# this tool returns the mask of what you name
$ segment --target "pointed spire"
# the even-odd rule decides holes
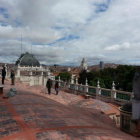
[[[82,63],[85,63],[85,58],[83,58],[82,61]]]
[[[81,67],[83,70],[87,70],[88,66],[84,57],[81,62]]]

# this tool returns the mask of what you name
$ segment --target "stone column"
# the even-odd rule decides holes
[[[17,68],[17,76],[19,79],[20,75],[20,68]]]
[[[112,86],[111,97],[111,99],[115,100],[113,99],[116,99],[116,93],[115,84],[113,80]]]
[[[72,75],[71,78],[71,84],[74,84],[74,80]]]
[[[41,76],[45,75],[44,74],[43,70],[41,73]]]
[[[7,65],[5,63],[5,68],[6,74],[6,78],[8,78],[8,74]]]
[[[86,77],[86,85],[84,86],[84,90],[87,94],[88,92],[88,82]]]
[[[59,87],[60,85],[60,81],[61,83],[60,75],[58,78]]]
[[[35,85],[35,81],[33,76],[30,76],[30,86],[31,86]]]
[[[30,76],[32,76],[33,75],[31,70],[30,72]]]
[[[78,79],[76,77],[75,89],[76,90],[78,90]]]
[[[133,88],[134,98],[132,100],[132,119],[135,120],[139,120],[140,122],[140,66],[137,66],[135,74],[133,81]]]
[[[76,77],[76,84],[78,84],[78,79]]]
[[[86,77],[86,86],[88,86],[88,81]]]
[[[101,95],[100,84],[99,79],[97,82],[96,95],[96,96]]]
[[[41,75],[41,85],[44,85],[44,72],[42,70]]]

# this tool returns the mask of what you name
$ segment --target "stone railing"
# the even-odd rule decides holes
[[[101,88],[99,85],[97,87],[85,85],[71,83],[67,83],[59,80],[59,83],[61,90],[64,90],[71,93],[85,96],[86,97],[96,98],[104,101],[117,103],[117,104],[121,105],[127,102],[130,102],[131,99],[133,94],[131,93],[133,92],[128,92],[117,90],[114,88],[114,84],[112,88],[112,89]],[[53,81],[54,83],[56,82],[54,81]]]

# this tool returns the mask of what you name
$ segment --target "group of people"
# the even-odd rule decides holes
[[[48,90],[48,94],[50,95],[51,93],[52,83],[51,79],[48,79],[47,84],[46,82],[46,86]],[[6,69],[3,65],[2,73],[1,71],[2,75],[1,73],[2,77],[2,83],[4,86],[4,83],[6,75]],[[15,74],[14,70],[11,70],[11,77],[10,75],[11,79],[11,85],[14,85],[15,83]],[[59,85],[58,81],[56,81],[55,86],[56,95],[58,95],[59,89]]]
[[[6,68],[3,66],[1,74],[2,76],[2,83],[4,86],[4,83],[6,75]],[[11,70],[11,77],[10,75],[11,79],[11,85],[14,85],[15,83],[15,74],[14,70]]]
[[[52,83],[51,79],[48,79],[47,84],[46,82],[46,86],[48,90],[48,93],[50,96],[51,92]],[[59,89],[59,85],[58,81],[56,81],[55,86],[56,95],[58,95]]]

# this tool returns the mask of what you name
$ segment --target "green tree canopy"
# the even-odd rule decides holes
[[[70,81],[71,77],[71,73],[67,72],[63,72],[59,73],[56,77],[57,80],[60,75],[61,80],[66,81]]]
[[[102,70],[89,72],[83,71],[81,71],[80,75],[79,73],[79,77],[78,82],[84,84],[85,84],[86,79],[87,77],[88,83],[91,86],[97,86],[97,82],[98,80],[100,81],[100,85],[101,87],[111,89],[112,87],[112,83],[114,80],[116,87],[116,89],[121,90],[128,91],[132,91],[133,83],[133,79],[135,71],[136,70],[134,66],[123,65],[119,65],[116,69],[112,68],[106,68]]]

